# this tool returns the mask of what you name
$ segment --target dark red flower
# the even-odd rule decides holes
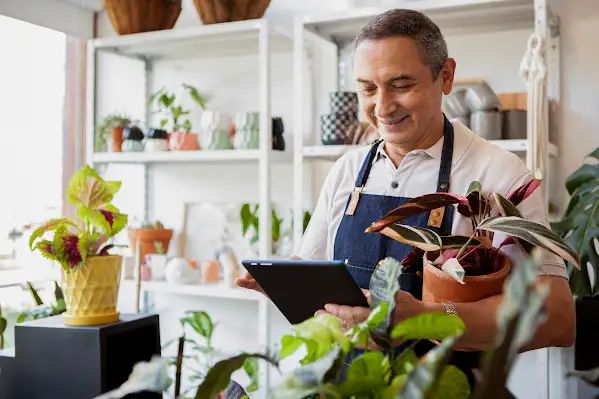
[[[100,210],[100,211],[109,224],[111,228],[112,228],[114,220],[114,213],[104,210]]]
[[[63,237],[63,242],[65,250],[65,256],[68,262],[70,267],[73,268],[80,264],[81,260],[82,260],[81,255],[79,251],[78,246],[79,237],[74,235],[67,235]]]

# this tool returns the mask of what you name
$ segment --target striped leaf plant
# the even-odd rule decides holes
[[[481,184],[475,180],[471,183],[465,196],[452,193],[431,193],[414,198],[373,223],[365,231],[369,233],[379,233],[414,247],[413,251],[401,262],[406,268],[415,263],[428,252],[440,254],[432,263],[461,283],[465,275],[486,275],[497,271],[502,266],[497,255],[503,246],[517,245],[530,255],[533,248],[538,247],[556,254],[580,270],[580,262],[578,254],[566,244],[561,237],[545,225],[525,219],[517,207],[523,201],[531,195],[540,185],[541,180],[533,179],[515,190],[506,197],[499,192],[483,193]],[[454,204],[460,214],[470,219],[473,233],[469,236],[459,235],[442,236],[430,229],[406,225],[399,223],[411,217],[443,207]],[[492,245],[495,233],[505,234],[507,238],[501,242],[497,248]]]

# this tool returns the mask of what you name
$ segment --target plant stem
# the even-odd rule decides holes
[[[175,389],[174,392],[175,398],[178,398],[180,394],[181,382],[181,374],[183,358],[183,354],[185,339],[185,332],[179,339],[178,351],[176,365]]]
[[[462,247],[456,256],[456,259],[459,259],[460,257],[473,239],[476,233],[476,230],[475,230],[468,240]]]

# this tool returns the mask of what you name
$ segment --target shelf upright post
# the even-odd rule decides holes
[[[261,259],[270,259],[272,252],[271,213],[271,172],[270,163],[272,148],[272,125],[270,96],[271,98],[271,67],[269,35],[269,22],[264,18],[260,23],[259,30],[259,103],[260,107],[259,120],[260,135],[259,178],[259,254]],[[259,301],[258,332],[259,347],[263,353],[269,350],[270,337],[268,300],[264,298]],[[264,388],[266,396],[268,394],[269,376],[268,365],[264,362],[260,370],[260,386]]]
[[[95,139],[94,131],[96,114],[95,103],[96,66],[96,50],[94,40],[87,40],[86,51],[87,49],[86,60],[86,85],[85,90],[86,100],[85,122],[86,126],[85,141],[85,163],[92,167],[93,167],[93,158]]]
[[[294,110],[294,129],[293,134],[294,138],[293,165],[294,180],[293,197],[293,242],[294,254],[299,253],[303,232],[303,210],[304,188],[304,161],[303,157],[304,113],[304,87],[303,83],[304,71],[304,28],[302,16],[297,16],[294,21],[294,35],[293,39],[294,43],[293,57],[294,65],[294,98],[293,102]]]

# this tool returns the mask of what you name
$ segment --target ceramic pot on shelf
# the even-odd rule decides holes
[[[151,128],[148,132],[148,137],[145,143],[144,148],[146,152],[168,151],[169,147],[168,139],[169,137],[168,133],[162,129]]]
[[[112,151],[115,152],[121,152],[122,150],[123,136],[124,127],[113,127],[111,130],[111,143]]]
[[[200,145],[203,150],[208,150],[231,149],[232,147],[230,133],[232,120],[229,114],[222,112],[210,110],[206,110],[202,114],[200,125],[199,141]]]
[[[129,126],[124,128],[123,133],[123,140],[121,148],[123,152],[137,152],[144,151],[144,147],[143,140],[145,136],[141,129],[136,126]]]
[[[169,149],[172,151],[195,151],[200,150],[198,136],[196,133],[180,132],[170,132],[169,139]]]
[[[193,284],[198,284],[201,278],[201,274],[197,266],[197,263],[193,260],[180,257],[175,257],[166,263],[165,272],[165,278],[168,283],[184,285]]]

